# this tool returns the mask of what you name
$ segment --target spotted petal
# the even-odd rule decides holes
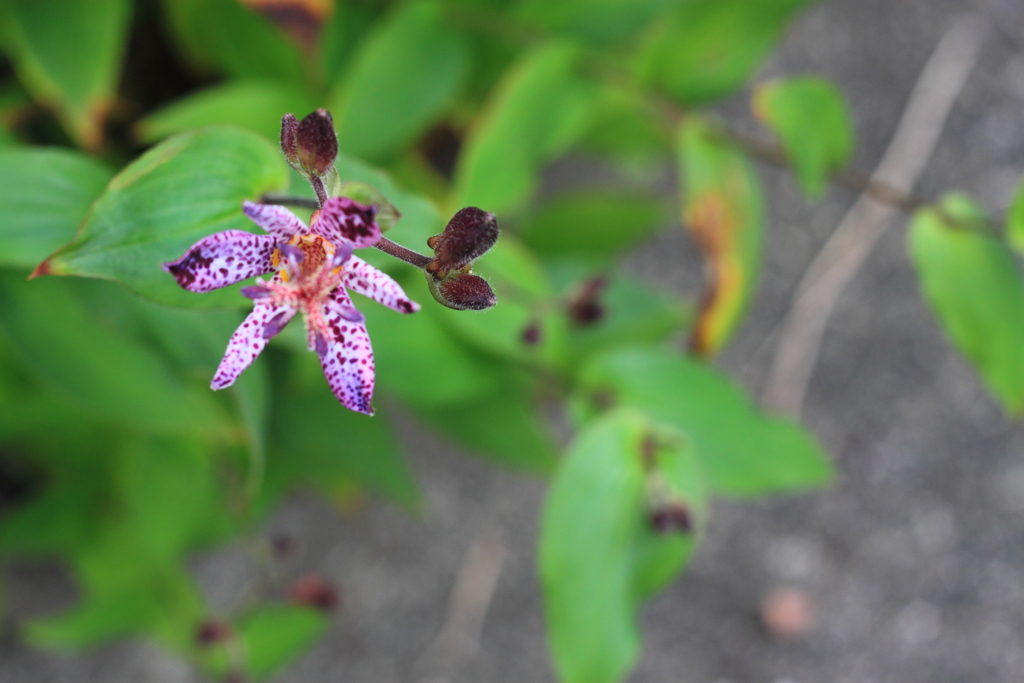
[[[356,248],[364,248],[374,245],[380,239],[381,231],[375,220],[376,208],[365,206],[345,197],[336,197],[328,200],[324,205],[319,216],[310,228],[312,232],[325,238],[336,245],[350,243]]]
[[[229,230],[211,235],[197,242],[178,260],[162,264],[163,269],[173,275],[180,286],[187,290],[195,292],[207,292],[230,285],[245,279],[270,272],[274,268],[270,257],[277,245],[277,239],[269,235],[257,235],[239,230]]]
[[[230,339],[226,352],[211,382],[211,388],[216,390],[225,388],[233,384],[239,375],[255,360],[265,347],[272,336],[296,313],[296,309],[286,306],[279,306],[257,303],[253,310],[236,330]]]
[[[351,302],[343,288],[339,287],[330,295],[336,306],[327,307],[326,316],[333,335],[327,342],[326,352],[320,355],[321,364],[328,383],[336,398],[349,409],[369,415],[373,415],[372,400],[375,380],[373,352],[365,325],[344,320],[340,311],[351,309]]]
[[[259,204],[248,201],[243,201],[243,212],[258,226],[283,242],[290,240],[294,235],[308,233],[305,224],[288,209],[280,205]]]
[[[409,314],[419,310],[421,306],[409,299],[399,284],[388,275],[379,270],[357,257],[353,256],[346,262],[343,282],[344,286],[381,304],[399,312]]]

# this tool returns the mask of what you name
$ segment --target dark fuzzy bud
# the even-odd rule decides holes
[[[233,631],[229,623],[213,619],[208,619],[201,624],[196,632],[196,643],[201,646],[206,647],[225,642],[233,636]]]
[[[328,111],[321,108],[308,115],[299,123],[292,113],[282,117],[281,148],[290,165],[308,178],[318,178],[327,174],[333,167],[338,151],[338,144],[332,117]]]
[[[297,168],[299,166],[298,141],[298,136],[299,122],[294,114],[289,113],[282,117],[280,141],[282,151],[286,159],[290,165]]]
[[[449,222],[442,234],[429,238],[428,245],[435,253],[435,258],[426,266],[426,270],[438,278],[445,278],[450,271],[466,269],[478,258],[488,251],[498,239],[499,229],[494,214],[487,212],[475,207],[467,207],[457,212]]]
[[[649,512],[649,521],[651,528],[659,534],[678,533],[689,533],[692,529],[692,518],[690,510],[687,506],[677,501],[672,501],[656,507]]]
[[[425,274],[430,291],[436,301],[447,307],[457,310],[483,310],[493,307],[497,302],[497,298],[489,284],[484,278],[471,273],[462,272],[450,275],[442,280],[437,280],[429,273]]]
[[[296,580],[288,590],[289,599],[294,603],[319,609],[323,611],[330,611],[337,607],[339,600],[339,593],[333,586],[320,576],[316,574],[306,574]]]
[[[606,285],[606,280],[602,277],[594,277],[584,283],[578,292],[568,301],[567,310],[570,319],[575,326],[584,327],[596,324],[605,316],[605,309],[600,300],[600,296]]]

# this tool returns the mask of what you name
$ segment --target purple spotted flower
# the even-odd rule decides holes
[[[254,285],[242,288],[242,293],[254,301],[254,309],[231,337],[226,352],[210,384],[213,389],[229,387],[298,311],[303,312],[309,348],[317,352],[328,384],[340,402],[354,411],[370,414],[374,383],[374,359],[363,316],[353,305],[345,289],[355,291],[406,315],[420,309],[392,278],[351,254],[353,249],[373,246],[380,238],[380,230],[374,220],[375,210],[345,198],[332,198],[314,214],[309,227],[288,210],[280,206],[244,202],[244,214],[269,234],[259,235],[239,230],[220,231],[194,244],[180,259],[162,265],[185,290],[204,293],[251,277],[275,273],[267,282],[259,277]]]

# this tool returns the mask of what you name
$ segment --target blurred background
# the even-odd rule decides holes
[[[1024,430],[1006,419],[963,359],[948,345],[922,300],[905,249],[905,217],[899,216],[837,302],[804,403],[803,420],[835,459],[839,474],[835,486],[819,492],[748,502],[714,502],[705,537],[686,573],[643,610],[644,651],[631,682],[737,683],[1021,681],[1024,670]],[[544,638],[542,608],[535,570],[535,539],[544,486],[540,480],[490,467],[429,432],[398,406],[392,412],[426,500],[419,517],[377,499],[361,499],[341,509],[311,495],[291,497],[271,516],[262,533],[287,551],[282,562],[294,576],[314,571],[337,586],[341,598],[326,635],[279,679],[287,682],[540,682],[553,680]],[[993,214],[1002,215],[1024,168],[1024,2],[1011,0],[824,0],[801,15],[755,79],[814,72],[835,81],[851,104],[858,141],[853,167],[870,173],[885,150],[921,70],[947,29],[966,16],[975,16],[985,30],[981,51],[915,191],[926,198],[956,187],[970,192]],[[120,642],[80,652],[42,652],[21,644],[14,623],[73,605],[77,593],[65,570],[57,563],[7,560],[2,565],[6,602],[0,634],[0,680],[16,682],[187,682],[203,680],[185,663],[142,642]],[[748,319],[717,362],[758,397],[765,387],[778,332],[799,279],[857,195],[836,186],[816,205],[807,204],[787,172],[766,165],[762,170],[770,205],[770,236],[762,280]],[[159,56],[163,37],[149,9],[137,17],[123,82],[143,101],[163,101],[195,86],[194,77]],[[702,283],[700,254],[681,230],[667,230],[628,256],[630,271],[667,289],[696,296]],[[225,610],[260,572],[243,542],[191,556],[189,565],[210,603]],[[545,169],[542,192],[619,182],[616,170],[584,155],[574,155]],[[715,107],[741,130],[754,128],[745,90]],[[651,181],[668,192],[675,185],[671,167]]]

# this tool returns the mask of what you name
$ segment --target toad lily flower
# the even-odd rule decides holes
[[[351,254],[353,249],[373,246],[381,237],[380,230],[374,220],[375,210],[345,198],[332,198],[314,214],[309,228],[285,207],[244,202],[243,212],[269,235],[259,235],[237,230],[218,232],[194,244],[180,259],[162,265],[185,290],[205,293],[256,276],[275,273],[268,282],[257,277],[256,284],[242,288],[242,294],[254,301],[254,309],[232,336],[210,386],[215,390],[227,387],[254,361],[272,337],[279,333],[297,312],[303,312],[309,349],[317,352],[328,384],[340,403],[355,411],[371,415],[374,383],[374,357],[362,314],[352,305],[346,287],[406,315],[420,309],[392,278]]]

